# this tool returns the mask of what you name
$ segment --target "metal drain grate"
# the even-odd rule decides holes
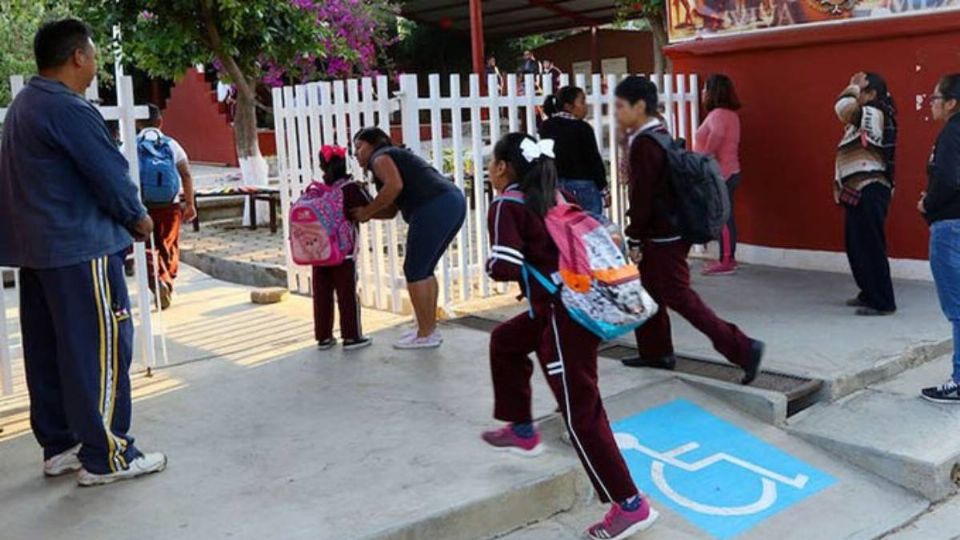
[[[760,389],[784,394],[788,401],[788,417],[814,404],[817,394],[823,385],[823,381],[772,371],[763,370],[751,386]],[[678,356],[676,371],[683,373],[735,384],[739,384],[742,373],[741,369],[733,365],[689,356]],[[491,332],[500,322],[476,316],[466,316],[448,321],[452,324],[484,332]],[[618,360],[637,355],[635,348],[618,344],[609,344],[601,347],[599,353],[601,357]]]
[[[763,370],[750,387],[784,394],[788,401],[788,417],[814,404],[816,397],[824,382],[817,379],[811,379],[774,371]],[[676,371],[682,373],[713,379],[738,385],[743,371],[736,366],[702,358],[678,355]],[[600,356],[619,360],[637,355],[636,348],[617,344],[601,348]]]

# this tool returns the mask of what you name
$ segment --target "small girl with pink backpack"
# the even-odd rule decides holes
[[[357,279],[355,259],[357,243],[358,226],[347,218],[351,209],[369,204],[372,199],[363,185],[353,180],[347,169],[347,154],[344,148],[326,145],[320,151],[320,166],[324,174],[323,183],[314,181],[291,207],[289,219],[291,257],[296,264],[312,267],[312,281],[315,333],[320,350],[327,350],[336,346],[337,340],[333,335],[334,313],[334,294],[339,308],[341,335],[344,350],[362,349],[372,344],[372,339],[363,335],[360,309],[356,289]]]

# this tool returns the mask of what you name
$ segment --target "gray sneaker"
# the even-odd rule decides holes
[[[83,467],[77,456],[81,446],[78,445],[70,449],[44,461],[43,468],[44,475],[50,477],[55,477],[78,471]]]
[[[81,469],[78,475],[78,485],[85,487],[104,485],[119,481],[133,479],[148,474],[162,472],[166,467],[167,463],[167,459],[165,455],[161,453],[146,453],[130,462],[127,469],[105,474],[97,474],[88,472],[86,469]]]

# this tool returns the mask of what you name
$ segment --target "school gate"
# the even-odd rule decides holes
[[[468,212],[465,225],[438,266],[441,307],[503,292],[503,287],[490,281],[483,268],[488,252],[486,214],[493,195],[484,174],[493,145],[504,133],[521,131],[536,135],[538,107],[553,90],[551,78],[545,78],[543,92],[537,92],[534,76],[507,75],[504,94],[484,92],[478,75],[451,75],[442,89],[440,75],[429,75],[423,87],[417,75],[401,75],[398,90],[391,95],[387,77],[342,80],[276,88],[273,97],[283,215],[287,216],[291,205],[312,181],[322,179],[317,153],[324,144],[350,146],[352,135],[362,127],[378,126],[451,177],[468,199]],[[375,221],[360,226],[358,269],[361,301],[364,306],[397,312],[403,311],[406,300],[402,267],[406,225],[399,220]],[[588,78],[579,73],[572,81],[566,74],[561,77],[561,85],[572,83],[586,90],[589,112],[587,120],[593,127],[603,156],[608,163],[613,194],[609,217],[623,225],[627,190],[618,176],[617,157],[618,150],[613,91],[622,76],[596,74]],[[689,140],[700,121],[698,75],[650,76],[660,89],[663,112],[674,135]],[[294,292],[311,295],[310,267],[294,265],[285,239],[288,286]],[[485,88],[497,89],[496,76],[489,76]],[[284,219],[284,237],[289,238],[289,226]],[[364,176],[353,163],[356,178]]]

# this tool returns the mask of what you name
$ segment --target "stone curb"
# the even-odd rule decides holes
[[[277,265],[232,260],[197,252],[190,249],[184,249],[181,253],[182,261],[217,279],[242,285],[262,288],[287,286],[287,271],[283,266]]]

